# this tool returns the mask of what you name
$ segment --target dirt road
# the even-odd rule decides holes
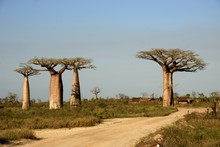
[[[169,125],[181,118],[186,114],[195,111],[201,112],[205,112],[205,109],[180,108],[179,107],[179,111],[172,114],[168,116],[162,117],[156,117],[150,118],[144,117],[134,118],[130,118],[110,119],[106,120],[101,124],[93,127],[79,128],[67,129],[45,130],[36,131],[37,137],[42,138],[42,140],[36,141],[31,142],[21,146],[30,147],[46,147],[50,146],[55,147],[130,147],[134,146],[137,141],[141,138],[155,131],[164,126]]]

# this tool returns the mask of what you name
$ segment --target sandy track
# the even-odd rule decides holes
[[[137,141],[141,138],[153,132],[154,132],[162,127],[169,125],[181,118],[186,114],[194,111],[201,112],[205,112],[205,109],[197,108],[199,109],[189,108],[179,108],[179,111],[172,114],[168,116],[162,117],[156,117],[150,118],[144,117],[134,118],[130,118],[110,119],[106,120],[101,124],[93,127],[79,128],[67,129],[45,130],[36,130],[37,137],[42,138],[42,140],[36,141],[31,142],[21,146],[30,147],[46,147],[50,146],[55,147],[114,147],[130,147],[134,146]]]

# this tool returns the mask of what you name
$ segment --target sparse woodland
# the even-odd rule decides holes
[[[218,92],[212,92],[209,98],[202,93],[198,93],[187,94],[188,97],[193,97],[193,103],[186,105],[175,104],[175,98],[178,94],[173,91],[173,74],[177,72],[194,72],[202,70],[206,67],[206,63],[195,53],[189,50],[173,49],[152,49],[149,51],[141,51],[137,53],[136,57],[142,59],[154,61],[161,66],[163,73],[163,96],[156,99],[153,93],[153,98],[149,98],[144,101],[137,101],[132,102],[129,96],[121,93],[116,96],[119,98],[112,98],[102,99],[97,96],[101,92],[101,88],[95,87],[91,91],[94,95],[94,99],[81,99],[80,80],[79,75],[81,69],[95,69],[96,67],[92,63],[92,59],[82,58],[83,57],[69,58],[32,58],[27,63],[19,65],[21,66],[14,70],[23,76],[24,80],[22,98],[22,102],[20,103],[16,94],[10,93],[6,98],[0,98],[0,144],[10,143],[10,140],[15,140],[23,138],[32,139],[36,139],[32,129],[57,128],[69,128],[95,125],[99,123],[104,119],[108,118],[125,117],[142,117],[163,116],[168,115],[178,109],[175,107],[204,107],[208,108],[207,111],[206,118],[214,120],[219,120],[220,103],[219,102],[220,96]],[[49,103],[38,100],[31,100],[29,81],[30,76],[36,76],[39,74],[44,74],[44,72],[50,72],[50,81],[48,81],[49,91]],[[63,93],[64,87],[62,80],[62,74],[67,70],[72,71],[72,87],[66,87],[72,89],[69,98],[69,102],[63,102]],[[14,134],[23,134],[20,136],[12,137]],[[25,129],[27,134],[24,135],[22,129]],[[166,128],[163,132],[165,133],[170,130]],[[48,110],[48,104],[51,111]]]
[[[28,77],[39,73],[39,71],[43,71],[45,70],[49,72],[51,76],[50,85],[49,109],[59,109],[63,107],[63,88],[62,75],[65,70],[73,70],[72,91],[70,97],[70,106],[76,106],[81,105],[81,95],[80,88],[79,71],[82,69],[93,69],[97,68],[92,64],[92,59],[88,59],[80,57],[74,58],[64,58],[60,59],[50,58],[38,58],[36,57],[30,60],[26,63],[30,64],[25,67],[21,67],[15,70],[19,73],[23,74],[25,81],[24,80],[23,97],[22,99],[23,103],[22,108],[27,109],[30,104],[30,92],[29,88]],[[174,106],[173,78],[173,74],[176,72],[195,72],[199,70],[203,70],[205,68],[206,64],[202,59],[198,58],[198,55],[192,51],[188,50],[174,49],[153,49],[149,51],[141,51],[137,53],[136,57],[142,59],[151,60],[158,63],[161,67],[163,72],[163,106],[166,107]],[[100,89],[95,87],[92,91],[96,99]],[[43,68],[39,70],[34,69],[29,65],[37,65]],[[55,70],[55,67],[60,67],[60,70]]]

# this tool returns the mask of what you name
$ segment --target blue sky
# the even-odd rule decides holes
[[[115,97],[116,94],[123,93],[131,97],[136,96],[140,96],[142,92],[155,93],[160,97],[162,94],[162,73],[161,68],[155,62],[138,59],[135,56],[138,51],[154,48],[180,48],[184,50],[191,50],[195,52],[208,64],[206,70],[193,73],[174,73],[175,91],[182,95],[193,91],[205,93],[207,95],[213,91],[219,91],[220,73],[220,60],[219,56],[220,52],[220,0],[186,0],[182,1],[174,0],[88,0],[21,0],[17,1],[13,0],[0,0],[0,67],[1,71],[0,82],[0,97],[5,97],[10,92],[16,93],[21,98],[23,83],[23,76],[13,71],[21,64],[34,57],[62,58],[67,57],[78,57],[93,58],[93,64],[98,67],[95,71],[87,69],[80,71],[81,88],[83,97],[88,98],[92,97],[91,89],[97,86],[101,88],[101,97]],[[41,73],[41,75],[30,77],[31,97],[37,99],[47,100],[49,93],[49,84],[50,76],[48,72]],[[72,76],[72,71],[67,71],[63,74],[64,86],[64,100],[68,101],[70,95]]]

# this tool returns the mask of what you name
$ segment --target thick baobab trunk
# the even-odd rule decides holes
[[[169,78],[169,73],[165,71],[163,71],[163,107],[169,107],[170,105],[170,93]]]
[[[49,109],[60,109],[62,106],[62,86],[61,81],[62,83],[61,75],[59,74],[53,74],[51,75],[50,86],[50,96]]]
[[[73,71],[73,76],[72,87],[72,91],[70,99],[70,106],[76,106],[81,104],[81,98],[80,89],[79,76],[78,71],[79,70],[75,69]]]
[[[170,106],[174,106],[174,102],[173,91],[173,73],[169,73],[169,80],[170,94]]]
[[[24,76],[24,83],[23,87],[22,102],[22,109],[28,109],[30,105],[30,94],[29,83],[28,76]]]

